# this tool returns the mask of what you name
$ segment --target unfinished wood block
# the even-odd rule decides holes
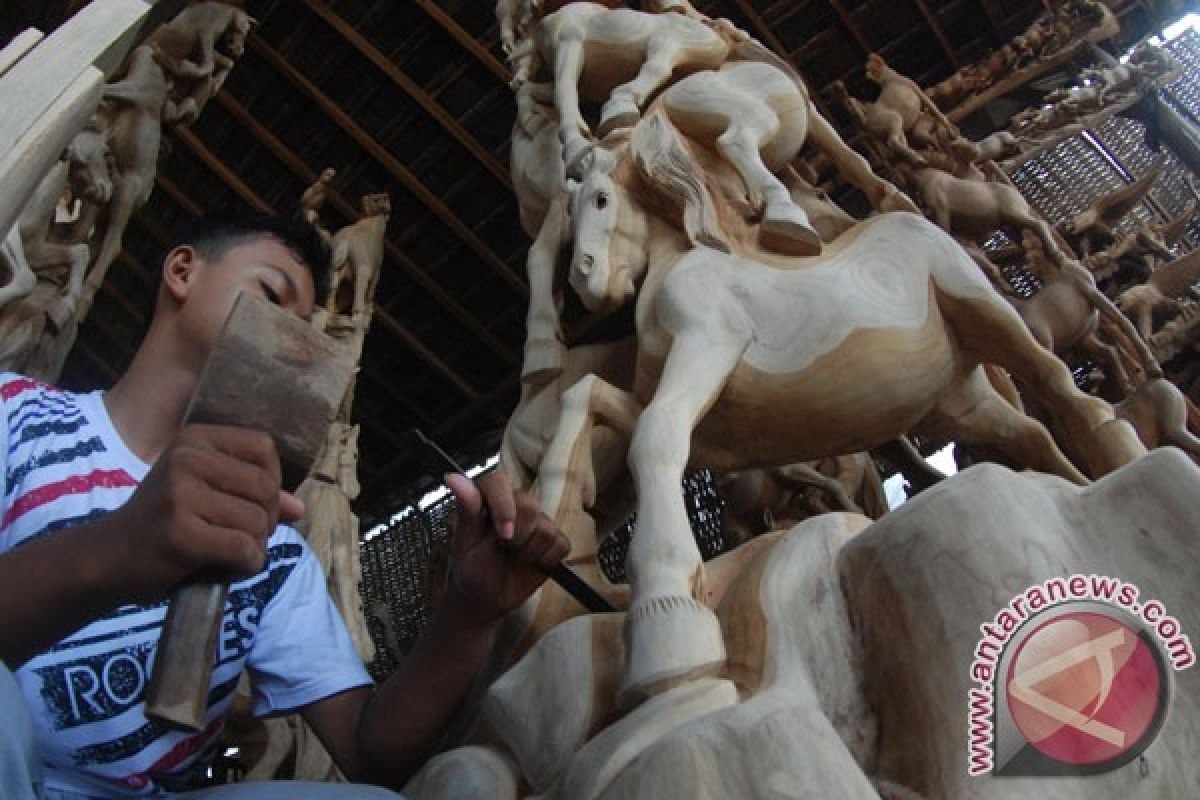
[[[968,708],[972,657],[981,637],[980,628],[1027,588],[1051,578],[1080,574],[1115,577],[1138,586],[1144,603],[1155,597],[1194,639],[1200,627],[1200,542],[1195,535],[1200,513],[1200,471],[1176,449],[1160,449],[1083,489],[1038,473],[1015,473],[996,465],[978,465],[929,490],[875,524],[841,551],[842,582],[862,639],[868,701],[879,713],[878,775],[930,797],[1000,800],[1052,795],[1063,800],[1121,800],[1132,797],[1192,797],[1197,791],[1196,753],[1200,751],[1200,670],[1176,672],[1174,698],[1164,727],[1144,755],[1144,768],[1137,760],[1106,774],[1081,778],[968,777]]]

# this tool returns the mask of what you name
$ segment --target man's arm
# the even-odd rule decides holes
[[[98,519],[43,536],[0,555],[0,583],[7,602],[0,602],[0,658],[11,670],[89,622],[124,603],[154,602],[203,568],[225,575],[250,575],[262,568],[266,538],[280,516],[293,519],[303,513],[302,503],[279,489],[279,459],[269,435],[241,429],[192,425],[167,450],[124,506]]]
[[[485,530],[482,497],[464,477],[448,476],[447,482],[459,500],[460,520],[453,541],[451,586],[421,639],[396,671],[374,692],[368,688],[354,689],[307,706],[303,714],[343,772],[353,780],[376,782],[399,788],[432,753],[491,648],[496,625],[505,614],[521,605],[546,578],[545,570],[559,563],[570,549],[567,540],[537,508],[529,494],[515,493],[501,472],[479,481],[495,523]]]

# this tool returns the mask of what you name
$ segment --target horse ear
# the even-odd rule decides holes
[[[596,170],[606,174],[611,174],[617,165],[617,160],[614,154],[610,151],[602,147],[593,147],[589,155],[590,161],[587,168]]]
[[[649,185],[673,205],[682,210],[683,230],[693,246],[707,246],[727,253],[732,252],[721,233],[711,195],[707,188],[703,174],[673,128],[659,111],[638,123],[631,136],[630,145],[636,168]]]

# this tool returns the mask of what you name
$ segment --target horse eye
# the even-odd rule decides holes
[[[598,193],[596,197],[596,205],[598,209],[603,209],[606,207],[608,199],[606,193]]]

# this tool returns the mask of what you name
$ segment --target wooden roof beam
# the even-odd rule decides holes
[[[420,7],[491,72],[505,84],[510,84],[512,76],[508,69],[495,58],[490,51],[467,32],[432,0],[413,0]]]
[[[175,138],[183,143],[195,155],[225,184],[230,188],[245,202],[261,213],[273,213],[271,205],[253,190],[218,157],[203,144],[197,136],[185,127],[179,127],[172,131]]]
[[[507,190],[512,191],[513,187],[509,173],[466,129],[414,81],[350,24],[319,0],[304,0],[305,4],[362,55],[370,61],[398,87],[414,100],[484,166]]]
[[[438,373],[468,399],[475,399],[479,394],[465,380],[420,342],[418,338],[383,309],[376,308],[375,316],[390,332],[402,341],[429,366]],[[217,158],[189,132],[188,136],[179,138],[204,163],[209,164]],[[245,202],[252,202],[252,197],[258,197],[239,181],[226,184],[241,196]],[[275,213],[269,204],[260,209],[267,213]],[[233,176],[226,167],[223,173]]]
[[[949,40],[934,14],[925,0],[915,0],[918,7],[928,26],[935,36],[954,69],[960,69],[962,64]]]
[[[249,38],[252,49],[266,60],[291,83],[305,94],[328,114],[343,131],[353,139],[428,208],[502,279],[522,298],[528,298],[528,287],[523,277],[518,275],[402,163],[351,118],[347,113],[261,38],[252,34]]]
[[[464,406],[448,418],[440,422],[430,435],[436,440],[440,440],[461,425],[465,420],[478,413],[487,413],[494,418],[498,413],[493,407],[496,401],[506,393],[515,391],[519,388],[520,374],[519,370],[510,373],[503,379],[469,404]],[[400,452],[395,458],[379,467],[364,489],[364,493],[373,492],[382,484],[392,479],[397,472],[413,463],[412,453]],[[507,417],[500,415],[502,422],[507,422]]]
[[[1001,28],[1002,22],[997,13],[990,0],[978,0],[979,4],[982,6],[991,26],[997,37],[1002,38],[1003,36]]]
[[[518,365],[520,361],[515,352],[471,314],[433,278],[390,240],[385,238],[385,250],[406,276],[424,290],[498,357],[510,365]],[[261,123],[243,106],[226,91],[216,94],[216,101],[303,182],[309,184],[316,180],[318,173]],[[327,191],[326,198],[346,220],[356,220],[359,212],[345,197],[331,187]]]
[[[833,8],[843,25],[864,51],[866,53],[871,53],[874,49],[862,33],[854,23],[852,18],[843,5],[839,0],[829,0],[830,6]]]

